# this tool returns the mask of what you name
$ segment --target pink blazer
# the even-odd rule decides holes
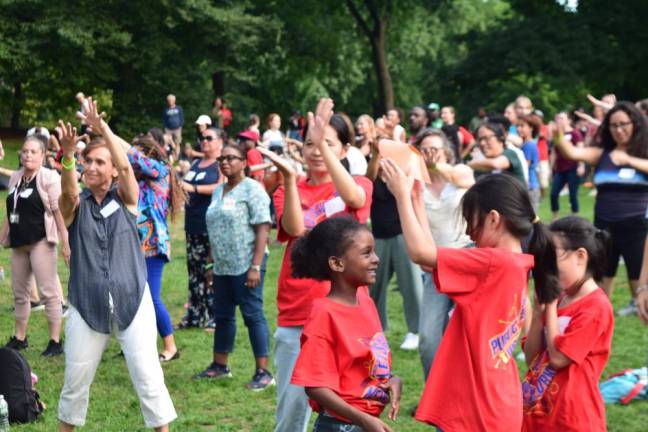
[[[57,245],[59,238],[58,232],[53,213],[59,209],[59,198],[61,194],[61,186],[60,175],[54,170],[42,167],[38,171],[36,178],[36,187],[45,208],[44,218],[44,222],[46,233],[46,241]],[[24,174],[24,170],[21,168],[12,174],[9,181],[8,190],[12,191]],[[6,248],[9,244],[9,230],[7,230],[0,242]]]

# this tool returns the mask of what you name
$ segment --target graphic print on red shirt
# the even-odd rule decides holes
[[[311,314],[305,326],[301,341],[301,350],[294,369],[291,383],[302,387],[325,387],[331,389],[350,405],[370,415],[379,416],[389,401],[389,394],[381,386],[391,378],[391,353],[382,329],[377,311],[373,302],[369,296],[367,287],[360,287],[357,294],[358,304],[354,306],[345,305],[325,297],[314,300]],[[316,412],[321,412],[321,407],[312,400],[308,401]],[[349,420],[327,411],[330,414],[344,421]]]
[[[279,241],[287,243],[279,274],[277,292],[278,326],[303,326],[310,312],[313,299],[327,296],[331,284],[327,281],[316,281],[312,279],[296,279],[291,276],[292,272],[290,254],[295,238],[288,235],[283,229],[281,224],[284,208],[284,187],[280,186],[275,193],[273,198],[277,217],[277,237]],[[310,185],[306,178],[301,178],[297,184],[306,229],[311,229],[318,223],[327,218],[342,215],[349,215],[364,224],[369,217],[373,187],[372,182],[365,177],[359,176],[352,179],[365,191],[365,202],[363,207],[359,209],[348,208],[335,189],[335,185],[331,182],[319,185]]]
[[[571,359],[572,363],[557,371],[551,367],[548,352],[544,349],[534,358],[522,384],[524,419],[524,431],[561,430],[606,431],[605,406],[598,388],[598,383],[610,354],[613,329],[613,310],[608,298],[602,289],[598,289],[565,307],[558,309],[559,334],[555,341],[556,348],[563,354]]]
[[[437,266],[434,272],[435,281],[439,291],[449,296],[456,305],[434,360],[415,418],[448,431],[470,431],[507,432],[520,430],[522,423],[522,398],[517,368],[513,353],[524,325],[528,283],[528,272],[533,266],[533,256],[494,248],[453,249],[439,248],[437,254]]]

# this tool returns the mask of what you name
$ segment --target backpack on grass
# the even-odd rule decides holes
[[[629,404],[633,400],[648,400],[648,368],[644,367],[637,369],[627,369],[621,372],[611,375],[609,379],[600,384],[600,391],[606,403],[619,403],[623,405]]]
[[[0,349],[0,394],[2,394],[8,405],[9,411],[9,419],[10,423],[28,423],[37,420],[43,410],[38,394],[32,387],[31,369],[26,359],[16,350],[4,347]]]

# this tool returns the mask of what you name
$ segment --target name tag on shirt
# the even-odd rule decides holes
[[[195,178],[197,182],[198,181],[203,180],[205,178],[206,174],[206,172],[200,172],[202,173],[197,174]]]
[[[223,201],[222,210],[224,210],[229,211],[234,210],[236,202],[235,200],[229,197],[225,197]]]
[[[107,218],[118,210],[120,206],[119,205],[115,200],[111,200],[100,212],[103,217]]]
[[[330,200],[326,201],[324,205],[326,217],[329,217],[340,212],[344,211],[346,206],[342,198],[338,196]]]
[[[30,189],[25,189],[19,196],[24,199],[28,198],[33,192],[33,188],[28,188]]]
[[[188,171],[190,172],[187,172],[184,178],[185,181],[192,181],[196,175],[196,172],[192,171]]]
[[[621,168],[618,173],[619,178],[626,179],[630,179],[634,177],[636,173],[635,169],[629,168]]]

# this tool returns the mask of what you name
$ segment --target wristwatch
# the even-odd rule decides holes
[[[261,268],[261,266],[259,265],[252,265],[251,264],[250,269],[255,271],[260,272]]]

